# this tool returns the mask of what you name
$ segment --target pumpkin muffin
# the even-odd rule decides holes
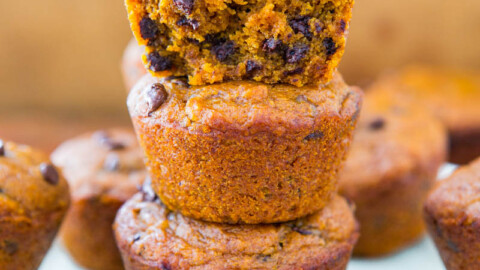
[[[340,194],[354,201],[356,205],[356,216],[360,224],[360,237],[354,251],[354,255],[367,256],[385,255],[391,253],[407,246],[421,237],[424,232],[424,225],[422,219],[422,208],[424,200],[429,189],[434,183],[439,168],[446,159],[447,137],[446,131],[440,122],[421,108],[391,100],[389,96],[375,95],[371,93],[367,93],[357,129],[354,135],[354,139],[344,167],[340,174]]]
[[[31,269],[37,269],[55,237],[63,218],[67,211],[70,201],[68,184],[61,174],[50,162],[47,156],[40,152],[27,146],[20,145],[0,140],[0,269],[6,270]]]
[[[142,153],[137,143],[135,135],[130,131],[122,129],[110,129],[110,130],[84,134],[70,140],[58,147],[52,155],[52,159],[55,164],[63,169],[65,175],[71,186],[72,204],[62,229],[61,234],[65,247],[79,264],[89,269],[107,270],[123,269],[122,261],[114,240],[112,226],[117,210],[125,201],[135,194],[146,176],[142,158]]]
[[[180,78],[170,77],[155,78],[147,74],[130,93],[128,101],[129,110],[141,145],[145,153],[147,166],[152,177],[153,187],[164,203],[172,210],[178,210],[184,215],[202,220],[226,223],[268,223],[292,220],[312,213],[324,207],[337,188],[337,173],[346,153],[356,121],[362,96],[360,90],[348,87],[338,73],[330,84],[302,88],[286,85],[270,85],[249,81],[236,81],[199,87],[190,86]]]
[[[127,91],[130,91],[132,88],[147,72],[142,62],[142,56],[144,51],[144,47],[138,45],[136,41],[132,39],[127,46],[124,52],[121,64],[121,68],[122,74]]]
[[[194,85],[201,85],[233,80],[250,79],[267,83],[287,83],[299,86],[309,84],[326,83],[331,79],[344,51],[354,0],[317,0],[313,1],[287,0],[224,0],[220,1],[202,0],[125,0],[132,30],[139,44],[146,46],[144,62],[148,70],[157,76],[174,75],[178,76],[189,75],[189,84]]]
[[[440,119],[447,128],[449,132],[450,148],[450,154],[449,161],[462,164],[470,161],[480,155],[480,107],[478,104],[480,100],[480,72],[465,71],[442,68],[416,65],[404,68],[396,73],[387,74],[378,81],[371,89],[373,91],[384,91],[392,93],[392,99],[401,99],[411,103],[419,103]]]
[[[222,269],[345,269],[358,234],[357,227],[352,211],[344,199],[336,195],[323,210],[298,220],[281,224],[251,225],[230,225],[204,222],[185,217],[179,213],[170,211],[160,202],[151,189],[144,187],[141,193],[137,194],[119,210],[114,227],[117,242],[122,254],[126,269],[207,269],[211,270]]]
[[[452,270],[460,269],[465,270],[473,270],[480,269],[480,159],[477,159],[454,172],[452,176],[436,184],[435,188],[430,193],[425,203],[425,218],[430,235],[432,236],[447,269]]]

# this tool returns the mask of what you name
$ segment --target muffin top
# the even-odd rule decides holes
[[[320,212],[293,222],[279,224],[257,225],[231,225],[203,222],[185,217],[178,213],[169,211],[157,198],[147,183],[141,192],[135,196],[122,207],[117,216],[115,227],[118,241],[121,248],[138,256],[143,263],[150,265],[162,263],[175,269],[175,265],[183,269],[201,267],[211,269],[219,267],[266,269],[277,269],[279,265],[288,266],[310,266],[327,265],[342,256],[348,256],[357,237],[357,226],[351,208],[343,198],[337,196]]]
[[[436,67],[422,66],[418,65],[407,67],[397,73],[387,74],[371,87],[370,91],[385,91],[390,93],[393,99],[399,99],[409,103],[416,103],[424,107],[443,122],[450,131],[459,132],[466,132],[480,130],[480,107],[477,102],[480,100],[480,73],[475,73],[471,71],[465,71]]]
[[[401,179],[413,172],[421,173],[425,170],[432,171],[445,160],[447,143],[446,132],[442,124],[420,107],[394,100],[382,93],[367,92],[359,121],[349,153],[343,169],[340,174],[340,192],[350,198],[354,198],[358,195],[364,195],[379,189],[379,184],[386,188],[392,184],[387,182],[397,179]]]
[[[146,171],[143,162],[143,155],[137,143],[136,136],[132,131],[124,129],[117,128],[87,133],[66,141],[53,152],[51,157],[54,164],[61,167],[72,189],[72,198],[77,199],[88,198],[94,196],[107,196],[121,200],[126,200],[136,193],[138,186],[142,183],[146,176]]]
[[[53,166],[47,156],[40,152],[27,146],[22,145],[18,145],[14,143],[0,140],[0,218],[10,218],[18,216],[24,216],[31,217],[39,215],[47,215],[54,212],[63,212],[68,208],[70,200],[68,186],[66,181],[59,170]]]
[[[231,131],[247,133],[269,132],[281,135],[285,133],[305,133],[309,134],[320,128],[321,121],[325,119],[336,121],[347,119],[354,119],[360,107],[361,93],[359,89],[348,87],[337,72],[330,83],[323,85],[298,87],[279,84],[271,85],[250,81],[235,81],[203,86],[189,86],[182,78],[168,77],[154,78],[147,74],[132,90],[128,99],[128,105],[131,116],[141,118],[145,121],[159,122],[165,125],[174,126],[207,133],[213,130],[223,132]]]
[[[430,193],[426,201],[425,206],[426,212],[440,221],[447,222],[452,222],[458,225],[469,225],[473,223],[479,224],[480,220],[480,157],[469,164],[459,168],[448,178],[437,183]]]

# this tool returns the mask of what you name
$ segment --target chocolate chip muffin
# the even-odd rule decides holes
[[[377,95],[367,92],[358,127],[355,132],[354,139],[343,170],[340,174],[340,193],[354,201],[357,207],[356,216],[360,224],[360,238],[354,250],[354,255],[367,256],[385,255],[405,247],[412,243],[422,236],[424,232],[424,225],[422,221],[422,205],[428,191],[435,181],[438,169],[446,159],[447,137],[446,131],[441,123],[422,108],[392,100],[387,96]]]
[[[50,246],[67,211],[70,201],[68,185],[62,175],[50,162],[46,155],[30,147],[0,140],[0,269],[7,270],[30,269],[37,269]]]
[[[349,144],[359,110],[362,96],[360,90],[348,87],[337,73],[332,83],[324,85],[300,88],[287,85],[270,85],[249,81],[235,81],[199,87],[191,87],[179,78],[145,76],[130,93],[128,101],[129,110],[141,145],[145,153],[147,165],[152,179],[154,189],[168,207],[187,216],[207,221],[227,223],[268,223],[292,220],[317,211],[326,205],[337,188],[337,173]]]
[[[401,99],[411,103],[420,103],[438,117],[448,129],[450,142],[450,154],[449,161],[456,163],[466,163],[480,155],[480,107],[478,103],[480,100],[480,72],[456,70],[446,68],[423,66],[418,65],[404,68],[395,73],[387,74],[378,81],[371,89],[377,91],[386,91],[391,93],[393,99]]]
[[[343,198],[335,196],[323,210],[307,217],[289,223],[261,225],[232,225],[203,222],[185,217],[179,213],[170,211],[160,201],[148,187],[144,187],[141,193],[137,194],[119,210],[114,227],[117,242],[123,258],[126,269],[207,269],[211,270],[220,269],[345,269],[350,257],[353,246],[358,236],[357,226],[351,208]]]
[[[439,251],[445,265],[448,270],[455,270],[457,269],[468,270],[480,269],[480,158],[460,168],[450,177],[436,184],[435,188],[430,193],[425,203],[425,218],[429,232],[432,237]]]
[[[122,74],[127,91],[130,91],[137,81],[144,76],[147,72],[142,62],[142,56],[144,51],[144,47],[138,45],[136,41],[132,39],[127,46],[124,52],[121,64],[121,68]]]
[[[61,234],[65,247],[79,264],[89,269],[107,270],[112,269],[123,269],[122,261],[113,237],[112,226],[117,210],[125,201],[135,194],[146,176],[142,158],[142,153],[136,142],[136,138],[132,131],[121,129],[111,129],[81,135],[64,143],[56,149],[52,155],[52,159],[55,164],[62,168],[71,187],[72,199],[72,205],[62,228]]]
[[[132,29],[139,44],[147,46],[144,61],[148,69],[157,76],[177,75],[175,76],[189,75],[189,84],[194,85],[202,85],[231,80],[250,79],[267,83],[287,83],[299,86],[310,84],[326,83],[330,80],[343,54],[354,0],[317,0],[313,1],[291,0],[262,1],[258,0],[241,1],[237,0],[216,1],[202,0],[125,0]]]

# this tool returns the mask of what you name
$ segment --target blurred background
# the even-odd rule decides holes
[[[109,126],[130,125],[125,104],[126,92],[120,72],[119,66],[123,50],[132,36],[128,26],[125,9],[121,0],[95,0],[72,1],[48,0],[40,1],[29,0],[25,1],[0,1],[0,137],[30,144],[50,151],[61,141],[83,131]],[[350,84],[366,85],[382,72],[414,61],[455,67],[480,68],[480,0],[441,1],[433,0],[389,1],[381,0],[357,0],[346,53],[340,69]]]

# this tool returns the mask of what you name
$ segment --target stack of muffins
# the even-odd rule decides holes
[[[143,185],[140,191],[119,210],[114,226],[115,235],[126,269],[345,269],[358,236],[358,228],[349,203],[337,194],[339,170],[347,152],[360,108],[362,95],[360,90],[346,85],[336,68],[343,53],[354,0],[307,1],[287,1],[127,0],[126,3],[132,28],[138,43],[145,48],[144,64],[150,72],[137,81],[129,94],[128,106],[150,177]]]

